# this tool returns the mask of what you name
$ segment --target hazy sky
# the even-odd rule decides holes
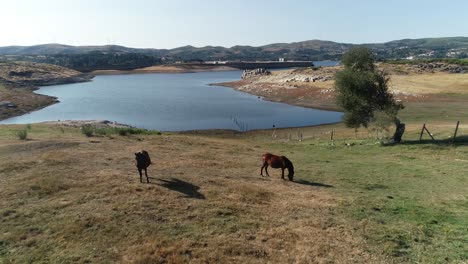
[[[142,0],[0,0],[0,46],[15,45],[30,45],[48,43],[58,43],[74,45],[94,45],[115,44],[143,48],[172,48],[187,45],[199,46],[212,45],[218,46],[249,45],[257,46],[277,42],[293,42],[314,39],[351,43],[373,43],[405,38],[440,37],[447,36],[468,36],[468,0],[445,1],[437,0],[323,0],[317,1],[277,0],[170,0],[166,1]]]

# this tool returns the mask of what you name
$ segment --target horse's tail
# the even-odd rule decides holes
[[[285,165],[285,167],[288,168],[289,173],[288,176],[289,180],[291,181],[293,180],[294,172],[294,167],[292,163],[287,157],[283,156],[281,157],[283,158]]]

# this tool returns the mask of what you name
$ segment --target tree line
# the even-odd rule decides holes
[[[92,52],[93,53],[79,54],[63,54],[40,56],[34,57],[30,60],[37,62],[52,64],[61,66],[84,72],[87,72],[97,70],[130,70],[152,66],[157,64],[161,64],[161,59],[156,57],[139,53],[114,53]]]

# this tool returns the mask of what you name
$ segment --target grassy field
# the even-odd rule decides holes
[[[230,131],[207,131],[176,133],[163,133],[125,129],[90,129],[93,137],[86,137],[80,129],[56,124],[0,125],[0,263],[285,263],[468,263],[468,119],[468,101],[466,75],[425,74],[392,76],[391,84],[394,88],[424,96],[421,100],[416,97],[404,102],[406,108],[399,114],[406,127],[403,145],[381,145],[379,138],[392,132],[373,129],[346,129],[343,124],[238,133]],[[296,173],[294,182],[280,180],[280,171],[270,170],[271,177],[260,177],[261,154],[271,152],[287,156],[294,162]],[[142,149],[148,150],[154,163],[149,169],[150,184],[141,184],[134,163],[134,153]],[[432,141],[426,133],[419,142],[421,128],[424,123],[436,139]],[[456,121],[461,121],[457,139],[452,142]],[[11,90],[0,87],[0,95],[12,96]],[[27,131],[27,140],[19,140],[18,131]]]
[[[204,132],[200,134],[120,135],[85,137],[77,128],[32,124],[28,134],[29,140],[21,141],[14,134],[25,126],[0,125],[0,263],[49,262],[72,263],[108,263],[112,262],[137,263],[224,263],[228,262],[245,263],[459,263],[468,260],[468,204],[467,200],[468,148],[462,140],[453,145],[444,143],[418,142],[417,125],[411,125],[404,144],[396,146],[383,146],[374,139],[364,137],[363,132],[355,139],[353,130],[343,128],[341,124],[299,129],[305,136],[305,141],[288,140],[298,129],[277,130],[277,138],[272,139],[270,131],[259,131],[242,134],[226,132]],[[270,170],[271,178],[259,178],[260,156],[265,150],[286,155],[294,162],[296,170],[295,182],[281,181],[279,171]],[[133,153],[141,149],[148,150],[154,163],[149,169],[151,184],[141,184],[133,163]],[[328,130],[335,130],[336,140],[329,140]]]
[[[407,75],[392,75],[390,85],[391,90],[401,90],[409,93],[422,94],[437,94],[441,93],[452,94],[461,94],[465,95],[468,94],[468,79],[465,74],[436,73],[431,74]]]

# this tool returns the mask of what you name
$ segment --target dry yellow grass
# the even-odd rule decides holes
[[[323,187],[282,181],[278,171],[271,171],[272,178],[259,178],[260,156],[266,149],[243,139],[210,137],[187,135],[173,135],[103,138],[86,138],[74,129],[68,128],[62,133],[58,127],[34,124],[29,141],[21,142],[9,135],[4,126],[0,144],[0,239],[3,243],[0,252],[6,262],[68,262],[179,263],[183,262],[200,263],[321,263],[378,262],[365,249],[362,239],[342,217],[336,217],[335,208],[340,201]],[[141,184],[133,163],[133,153],[143,148],[148,150],[154,163],[149,169],[152,184]]]
[[[432,73],[426,74],[397,75],[391,75],[390,86],[392,90],[397,90],[417,94],[445,94],[449,93],[464,94],[468,94],[468,74]]]

